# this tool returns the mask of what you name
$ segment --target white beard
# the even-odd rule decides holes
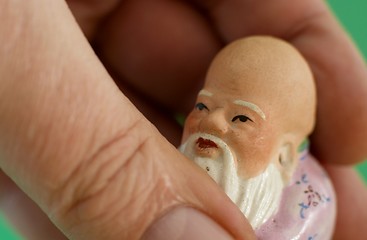
[[[191,159],[203,169],[218,183],[233,202],[237,205],[255,230],[264,223],[277,211],[279,204],[282,191],[284,186],[280,172],[271,162],[264,172],[253,178],[246,180],[238,176],[237,171],[236,161],[228,145],[220,139],[212,135],[199,133],[191,135],[185,143],[180,147],[180,151],[186,156]],[[213,141],[218,145],[219,156],[215,159],[197,156],[195,149],[196,142],[199,137]]]

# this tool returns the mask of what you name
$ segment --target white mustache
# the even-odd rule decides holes
[[[180,151],[193,161],[205,171],[219,184],[229,197],[241,210],[248,219],[253,227],[257,228],[263,223],[277,210],[283,186],[279,172],[273,164],[269,165],[266,171],[258,176],[247,180],[238,175],[236,158],[230,147],[222,140],[214,135],[203,133],[197,133],[190,136],[180,148]],[[203,157],[196,154],[196,147],[200,138],[214,143],[218,146],[219,155],[213,158],[209,157]],[[251,159],[247,159],[249,162]]]
[[[216,136],[210,134],[198,132],[198,133],[193,134],[188,138],[184,144],[188,143],[192,143],[193,142],[196,144],[199,140],[201,138],[205,140],[208,140],[212,142],[220,149],[230,149],[229,147],[223,140]]]

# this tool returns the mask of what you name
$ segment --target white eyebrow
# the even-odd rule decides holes
[[[232,103],[242,106],[247,107],[254,111],[255,112],[264,120],[266,120],[266,117],[263,111],[256,105],[252,103],[241,100],[236,100]]]
[[[204,89],[202,90],[198,93],[199,97],[200,95],[204,96],[208,96],[209,97],[213,96],[213,93],[210,92]]]

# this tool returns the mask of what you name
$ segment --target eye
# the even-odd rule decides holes
[[[204,109],[209,110],[207,106],[204,104],[200,102],[196,104],[195,107],[197,109],[201,111]]]
[[[249,120],[249,121],[253,122],[253,120],[248,117],[244,115],[239,115],[235,116],[232,120],[232,122],[236,122],[234,121],[238,120],[242,122],[245,122]]]

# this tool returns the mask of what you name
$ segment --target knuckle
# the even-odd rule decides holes
[[[152,155],[152,150],[156,144],[155,138],[149,132],[144,121],[139,120],[127,131],[117,134],[107,142],[100,147],[91,157],[86,159],[79,164],[65,183],[56,191],[52,197],[53,205],[51,212],[51,218],[65,228],[70,230],[78,228],[89,229],[91,224],[101,227],[101,223],[107,224],[114,220],[117,215],[132,218],[130,222],[143,221],[143,213],[148,210],[145,206],[152,196],[163,195],[158,193],[159,189],[167,189],[167,179],[158,174],[160,165]],[[121,231],[121,229],[115,231]]]

